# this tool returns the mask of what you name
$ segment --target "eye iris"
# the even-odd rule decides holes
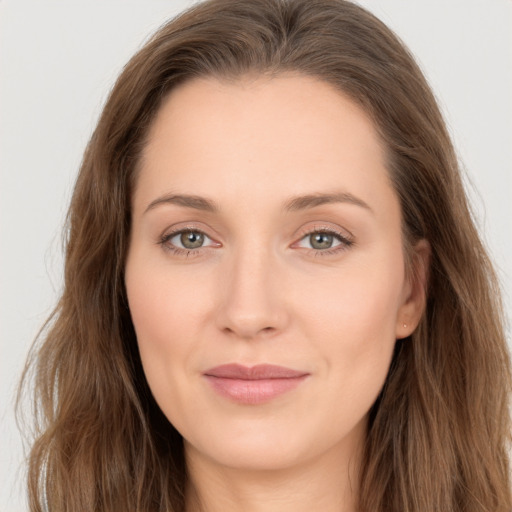
[[[321,250],[324,249],[328,249],[332,247],[333,241],[333,235],[326,233],[315,233],[310,236],[310,243],[313,248]]]
[[[181,244],[188,249],[193,249],[198,248],[202,246],[204,242],[204,234],[197,232],[188,231],[182,233],[180,237]]]

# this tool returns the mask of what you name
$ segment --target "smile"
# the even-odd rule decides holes
[[[203,375],[218,394],[240,404],[253,405],[264,403],[297,387],[309,374],[305,372],[279,366],[266,364],[249,367],[237,364],[226,364],[207,370]]]

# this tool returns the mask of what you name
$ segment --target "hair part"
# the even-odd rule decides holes
[[[35,411],[39,427],[29,460],[29,491],[31,511],[184,511],[187,477],[181,437],[156,405],[144,376],[124,288],[124,267],[131,227],[131,197],[136,181],[138,165],[152,123],[164,99],[177,85],[202,76],[234,81],[248,75],[274,76],[292,71],[327,82],[352,99],[371,117],[386,149],[388,171],[402,208],[405,254],[414,270],[414,245],[425,238],[432,247],[426,310],[418,328],[409,339],[398,341],[386,384],[372,409],[360,480],[360,510],[395,512],[505,512],[512,508],[509,467],[510,425],[509,403],[511,378],[497,281],[471,217],[454,150],[434,97],[418,66],[398,38],[369,12],[346,0],[209,0],[190,9],[162,27],[127,64],[112,91],[84,155],[68,215],[64,292],[33,356]]]

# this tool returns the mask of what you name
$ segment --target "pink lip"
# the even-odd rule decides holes
[[[305,372],[279,366],[265,364],[248,367],[237,364],[226,364],[208,370],[203,374],[214,390],[223,396],[241,404],[255,405],[266,402],[280,395],[297,387],[309,374]]]

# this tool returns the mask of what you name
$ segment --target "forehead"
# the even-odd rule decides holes
[[[383,189],[393,196],[385,165],[385,151],[372,121],[356,103],[327,83],[305,75],[281,75],[273,78],[255,76],[229,82],[211,78],[194,79],[181,85],[171,92],[162,105],[151,128],[142,159],[136,195],[144,195],[146,201],[159,194],[176,190],[200,195],[222,197],[246,195],[248,200],[252,197],[279,200],[282,194],[295,195],[336,188],[342,188],[378,203],[382,198]]]

